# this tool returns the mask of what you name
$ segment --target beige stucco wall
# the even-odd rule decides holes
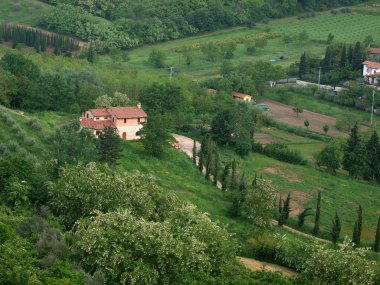
[[[127,126],[123,126],[117,127],[120,137],[123,138],[123,133],[126,133],[126,139],[129,140],[133,140],[140,139],[141,137],[136,135],[136,133],[140,131],[142,129],[143,125],[139,124],[141,125]]]

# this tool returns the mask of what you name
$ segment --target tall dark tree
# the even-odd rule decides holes
[[[356,248],[360,243],[359,238],[359,236],[358,221],[355,221],[353,230],[352,241],[355,245]]]
[[[210,177],[212,169],[212,148],[209,148],[206,157],[205,173],[205,177],[208,181],[210,178]]]
[[[348,59],[348,63],[351,65],[352,65],[353,57],[353,49],[351,44],[349,47],[348,53],[348,57],[347,55]]]
[[[203,173],[204,165],[203,156],[200,152],[198,162],[198,168],[201,173]]]
[[[98,150],[99,158],[100,162],[107,163],[111,165],[115,165],[121,154],[122,149],[121,148],[121,140],[116,129],[111,127],[107,127],[99,136],[99,143]]]
[[[304,52],[301,57],[300,60],[299,67],[299,71],[298,75],[301,80],[303,78],[305,74],[307,74],[308,69],[307,58],[306,53]]]
[[[284,205],[281,195],[279,199],[278,212],[279,212],[278,217],[278,225],[281,226],[285,223],[285,216],[284,209]]]
[[[353,50],[352,67],[355,70],[361,70],[362,68],[362,64],[365,58],[363,50],[360,42],[357,42]]]
[[[218,175],[220,164],[220,157],[219,152],[217,147],[215,145],[214,150],[214,155],[213,172],[213,182],[216,187],[218,183]]]
[[[358,215],[357,219],[358,223],[358,245],[360,244],[361,240],[362,231],[363,219],[363,212],[362,207],[363,206],[359,205],[358,210]]]
[[[380,218],[379,216],[378,220],[376,232],[375,238],[374,247],[373,247],[375,252],[380,252]]]
[[[237,168],[237,164],[235,159],[233,160],[231,165],[232,165],[231,169],[232,169],[230,185],[231,190],[232,189],[238,189],[238,185]]]
[[[197,162],[197,147],[196,142],[197,141],[193,140],[192,156],[192,159],[195,165]]]
[[[291,195],[290,192],[287,196],[287,197],[284,203],[284,207],[283,209],[284,215],[284,219],[287,220],[288,220],[291,209],[290,206]]]
[[[340,65],[340,69],[342,69],[342,70],[346,68],[347,64],[347,58],[346,45],[343,45],[341,52]]]
[[[222,191],[225,192],[227,190],[228,184],[229,175],[230,169],[230,164],[226,164],[224,168],[224,169],[221,180],[222,187]]]
[[[368,142],[366,146],[367,154],[368,170],[367,168],[366,178],[372,180],[379,180],[380,178],[380,148],[379,139],[376,131],[374,131]]]
[[[358,132],[358,127],[357,122],[352,129],[344,150],[343,163],[343,169],[347,170],[351,176],[355,177],[359,177],[367,172],[367,165],[366,161],[367,159],[366,150],[364,145],[362,141],[360,140]]]
[[[317,203],[315,217],[313,233],[313,236],[317,236],[319,234],[320,228],[320,221],[321,203],[321,192],[318,192]]]
[[[255,173],[254,180],[253,178],[252,185],[253,187],[257,185],[257,173]]]
[[[332,241],[335,245],[339,240],[341,228],[341,224],[340,219],[336,211],[335,217],[332,222],[332,229],[331,233],[332,239]]]
[[[91,63],[93,63],[95,58],[95,53],[92,41],[91,40],[89,47],[87,51],[87,61]]]

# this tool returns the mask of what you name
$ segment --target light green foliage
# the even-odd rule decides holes
[[[102,95],[104,96],[99,96],[95,101],[94,103],[96,108],[108,108],[112,107],[112,102],[113,102],[111,97],[107,95]]]
[[[98,97],[94,102],[96,108],[107,108],[121,106],[128,106],[130,101],[130,100],[126,94],[119,92],[116,91],[112,97],[105,95]]]
[[[157,157],[162,157],[164,154],[165,146],[169,137],[168,125],[167,120],[165,120],[164,116],[160,115],[156,115],[154,116],[150,116],[147,122],[144,126],[141,131],[142,140],[145,150],[151,155]]]
[[[243,205],[243,209],[244,214],[252,223],[252,224],[261,228],[266,228],[270,227],[275,207],[273,204],[273,202],[275,195],[275,189],[271,180],[259,179],[256,185],[248,189],[245,196],[245,200]]]
[[[321,167],[321,166],[326,167],[329,172],[335,175],[337,170],[340,168],[341,162],[341,152],[339,148],[335,145],[334,144],[330,144],[324,148],[318,153],[315,155],[316,164]]]
[[[91,163],[84,167],[81,163],[75,166],[67,166],[61,170],[59,178],[57,182],[51,186],[51,201],[53,209],[61,218],[62,222],[70,228],[78,219],[90,216],[96,210],[104,212],[116,209],[120,207],[129,208],[134,214],[149,218],[154,218],[156,214],[155,210],[160,202],[154,198],[158,195],[159,191],[153,182],[151,177],[135,173],[112,174],[111,169],[107,166],[96,165],[95,163]]]
[[[311,256],[304,265],[303,277],[310,282],[317,285],[321,284],[341,285],[345,284],[360,285],[368,285],[373,284],[375,272],[374,269],[375,264],[365,258],[366,254],[366,249],[353,249],[353,243],[346,239],[340,248],[336,249],[329,249],[323,246],[319,245],[313,248]]]

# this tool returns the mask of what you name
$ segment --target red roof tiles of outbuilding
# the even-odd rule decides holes
[[[108,120],[99,120],[99,121],[91,119],[83,118],[80,122],[81,127],[86,128],[90,128],[96,130],[103,130],[108,127],[114,127],[112,121]]]
[[[109,112],[119,119],[138,118],[146,118],[147,116],[147,114],[140,108],[136,106],[132,107],[113,107],[108,109]]]
[[[380,54],[380,48],[370,48],[370,54]]]
[[[91,109],[89,110],[92,114],[94,117],[103,117],[108,116],[110,115],[106,108],[102,108],[100,109]]]

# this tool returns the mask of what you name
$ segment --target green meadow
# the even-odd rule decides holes
[[[43,13],[45,9],[49,9],[50,6],[40,1],[34,0],[2,0],[0,3],[0,21],[5,21],[16,22],[35,26],[38,22],[39,17]]]

